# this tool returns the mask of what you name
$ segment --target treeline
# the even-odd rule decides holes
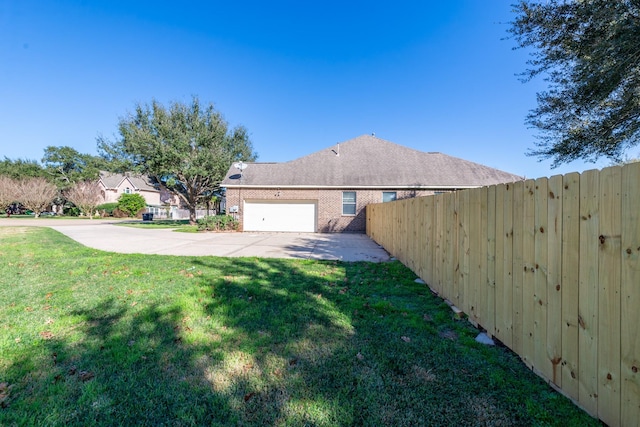
[[[96,208],[105,200],[98,183],[99,175],[101,170],[111,171],[115,168],[105,158],[81,153],[70,147],[56,147],[50,146],[46,148],[41,162],[34,160],[20,159],[12,160],[5,157],[0,163],[0,212],[4,211],[8,215],[31,211],[36,217],[54,207],[57,214],[64,213],[75,216],[82,214],[92,217]]]
[[[17,200],[26,208],[26,188],[33,189],[44,198],[48,198],[50,189],[55,186],[57,206],[68,207],[70,202],[84,212],[91,214],[94,188],[89,184],[98,182],[100,170],[119,173],[130,172],[146,175],[151,181],[177,198],[182,206],[188,209],[191,223],[195,225],[197,208],[212,201],[221,194],[220,184],[230,166],[236,162],[254,162],[258,156],[253,150],[248,130],[242,126],[231,127],[221,114],[210,104],[202,104],[194,95],[190,104],[175,102],[165,106],[154,100],[148,104],[136,104],[135,111],[119,119],[117,136],[112,140],[99,137],[97,141],[99,156],[83,154],[70,147],[47,147],[41,163],[30,160],[14,160],[6,159],[0,163],[0,176],[4,177],[4,194],[0,194],[0,209],[8,207]],[[29,203],[39,209],[40,203]]]

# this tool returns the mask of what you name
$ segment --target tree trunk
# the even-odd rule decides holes
[[[197,224],[196,215],[196,208],[194,207],[189,207],[189,219],[190,225],[195,225]]]

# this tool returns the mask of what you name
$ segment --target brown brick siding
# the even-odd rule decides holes
[[[233,215],[240,221],[240,230],[243,230],[243,204],[240,200],[312,200],[317,202],[317,224],[316,231],[321,232],[345,232],[364,233],[366,229],[365,207],[369,204],[382,202],[382,191],[396,191],[398,199],[429,195],[433,194],[433,191],[424,190],[360,189],[287,189],[265,188],[228,188],[226,194],[226,202],[227,210],[232,206],[239,206],[239,212]],[[356,215],[342,216],[342,191],[356,191]]]

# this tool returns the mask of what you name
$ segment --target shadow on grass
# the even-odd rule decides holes
[[[206,423],[234,418],[224,396],[213,393],[203,384],[190,381],[189,375],[193,375],[193,355],[199,350],[182,344],[179,329],[181,314],[179,310],[149,306],[131,316],[128,308],[110,298],[90,309],[71,313],[83,319],[75,335],[64,339],[44,339],[41,344],[47,348],[44,358],[42,352],[36,350],[34,354],[25,353],[10,369],[29,373],[18,385],[22,393],[34,395],[35,402],[27,397],[4,409],[0,416],[6,424],[51,425],[182,425]],[[214,358],[223,356],[212,351],[208,357]]]
[[[157,302],[144,306],[107,296],[84,308],[73,309],[67,315],[75,319],[73,327],[58,336],[41,334],[35,345],[25,346],[23,352],[9,363],[8,370],[0,379],[11,385],[9,396],[0,412],[0,425],[251,425],[300,424],[333,425],[342,424],[344,415],[352,416],[348,408],[340,407],[344,402],[319,389],[301,375],[306,364],[321,362],[345,342],[353,332],[348,317],[317,294],[327,281],[308,276],[301,270],[282,260],[194,259],[192,263],[206,273],[195,278],[198,283],[173,301]],[[332,378],[330,387],[342,388],[341,382]]]

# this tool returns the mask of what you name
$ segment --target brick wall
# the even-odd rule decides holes
[[[238,206],[240,212],[233,214],[240,222],[240,229],[242,229],[243,200],[259,200],[263,201],[274,200],[308,200],[317,202],[317,232],[345,232],[364,233],[366,229],[365,207],[369,204],[382,202],[382,191],[396,191],[398,199],[429,195],[433,194],[433,191],[419,190],[409,190],[369,189],[365,190],[353,189],[287,189],[265,188],[228,188],[226,194],[226,206],[228,211],[231,206]],[[356,215],[342,215],[342,191],[356,191]]]

